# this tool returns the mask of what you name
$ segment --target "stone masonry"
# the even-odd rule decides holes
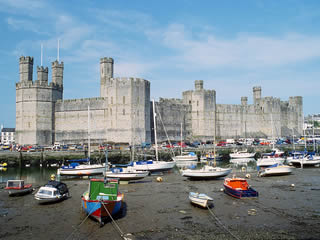
[[[64,63],[56,61],[52,63],[52,82],[48,82],[48,68],[43,66],[37,67],[37,80],[33,81],[33,57],[20,57],[19,68],[20,80],[16,85],[16,142],[20,144],[29,144],[48,145],[58,142],[66,144],[78,143],[83,144],[89,141],[99,144],[108,143],[119,143],[138,144],[144,142],[153,142],[154,137],[153,128],[153,111],[150,99],[150,82],[140,78],[114,78],[113,73],[114,60],[110,58],[100,58],[100,97],[92,98],[63,100],[63,77]],[[216,104],[216,91],[204,89],[202,80],[195,80],[195,90],[186,91],[182,93],[182,99],[167,99],[161,98],[155,104],[158,141],[180,140],[181,136],[185,140],[213,140],[213,138],[260,137],[275,137],[302,134],[303,118],[303,109],[302,96],[290,97],[288,101],[282,101],[278,98],[261,96],[261,87],[253,87],[253,104],[248,105],[248,97],[241,97],[241,104],[237,105]]]

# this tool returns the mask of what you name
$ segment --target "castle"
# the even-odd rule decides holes
[[[27,144],[50,145],[57,141],[65,144],[78,143],[87,143],[88,139],[97,144],[102,144],[107,142],[135,144],[146,142],[153,142],[154,136],[152,129],[154,125],[152,114],[153,110],[150,101],[150,82],[140,78],[114,78],[113,73],[114,60],[110,58],[100,58],[100,97],[92,98],[63,100],[63,78],[64,62],[52,61],[52,82],[48,82],[48,67],[37,67],[37,80],[33,81],[33,57],[28,57],[21,56],[19,63],[20,82],[16,83],[16,142],[20,144]],[[261,87],[253,87],[253,104],[248,104],[248,97],[241,97],[241,105],[216,104],[216,91],[203,89],[203,80],[195,80],[195,90],[186,91],[182,93],[182,99],[160,99],[155,103],[157,115],[157,131],[158,141],[179,140],[182,132],[184,140],[212,140],[214,136],[218,138],[255,137],[302,135],[303,117],[303,109],[302,96],[289,97],[289,101],[282,101],[278,98],[261,96]]]

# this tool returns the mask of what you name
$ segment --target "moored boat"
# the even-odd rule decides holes
[[[31,193],[34,189],[32,186],[32,184],[24,184],[24,180],[8,180],[6,184],[5,190],[7,191],[10,197],[16,196],[20,196],[25,195]]]
[[[58,202],[68,198],[69,196],[69,191],[66,184],[62,182],[53,180],[50,180],[47,184],[41,187],[35,195],[35,199],[37,200],[39,204],[43,204],[52,203]]]
[[[189,198],[191,202],[192,203],[200,206],[205,208],[209,206],[209,205],[213,200],[212,198],[203,193],[201,193],[189,192]]]
[[[105,174],[106,177],[111,178],[118,178],[121,182],[121,180],[124,181],[137,180],[142,179],[147,176],[149,175],[149,171],[139,171],[134,168],[130,166],[126,167],[128,168],[112,168],[108,171]]]
[[[246,179],[242,178],[226,178],[224,182],[224,192],[229,195],[233,197],[241,199],[242,198],[249,198],[258,197],[259,193],[248,184]]]
[[[191,169],[181,170],[181,174],[183,177],[187,177],[191,179],[214,179],[226,176],[233,170],[231,168],[227,168],[213,167],[208,165],[204,165],[201,169]]]
[[[89,183],[89,187],[88,191],[84,192],[81,197],[82,207],[86,213],[97,220],[101,224],[99,225],[104,225],[104,219],[111,217],[118,213],[121,209],[124,195],[119,192],[118,187],[118,179],[106,179],[106,181],[103,179],[91,179]]]
[[[234,159],[237,158],[254,158],[255,154],[256,153],[250,153],[246,151],[248,150],[243,150],[245,151],[237,151],[233,153],[230,153],[230,157]]]
[[[174,157],[172,157],[173,161],[197,161],[198,159],[197,155],[193,152],[188,152],[190,153],[178,155]]]
[[[276,176],[287,175],[292,173],[293,167],[287,165],[279,164],[274,164],[274,165],[264,168],[260,170],[259,168],[258,171],[258,176],[262,177],[267,176]]]
[[[58,174],[62,175],[73,176],[83,176],[96,175],[103,174],[105,169],[105,165],[103,164],[79,164],[79,162],[73,162],[68,165],[62,166],[62,167],[58,169]]]

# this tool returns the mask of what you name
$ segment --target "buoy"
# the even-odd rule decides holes
[[[222,192],[225,190],[222,188],[219,190]]]
[[[295,187],[295,184],[291,184],[291,187]]]
[[[158,177],[156,178],[157,182],[162,182],[163,181],[162,177]]]
[[[245,167],[242,167],[241,171],[242,170],[243,173],[246,169]]]
[[[247,178],[251,178],[251,175],[249,173],[244,176]]]
[[[51,178],[52,181],[55,180],[55,174],[52,174],[50,178]]]

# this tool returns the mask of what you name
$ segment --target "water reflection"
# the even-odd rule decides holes
[[[233,172],[244,172],[242,171],[248,172],[252,172],[256,171],[256,160],[253,158],[241,158],[237,159],[232,159],[229,161],[231,169],[232,168],[233,168]]]
[[[25,183],[39,184],[43,184],[47,182],[52,174],[56,174],[57,170],[57,168],[50,168],[34,167],[30,167],[28,168],[7,168],[6,171],[0,171],[0,182],[2,183],[7,181],[8,180],[17,179],[21,179],[25,181]]]

